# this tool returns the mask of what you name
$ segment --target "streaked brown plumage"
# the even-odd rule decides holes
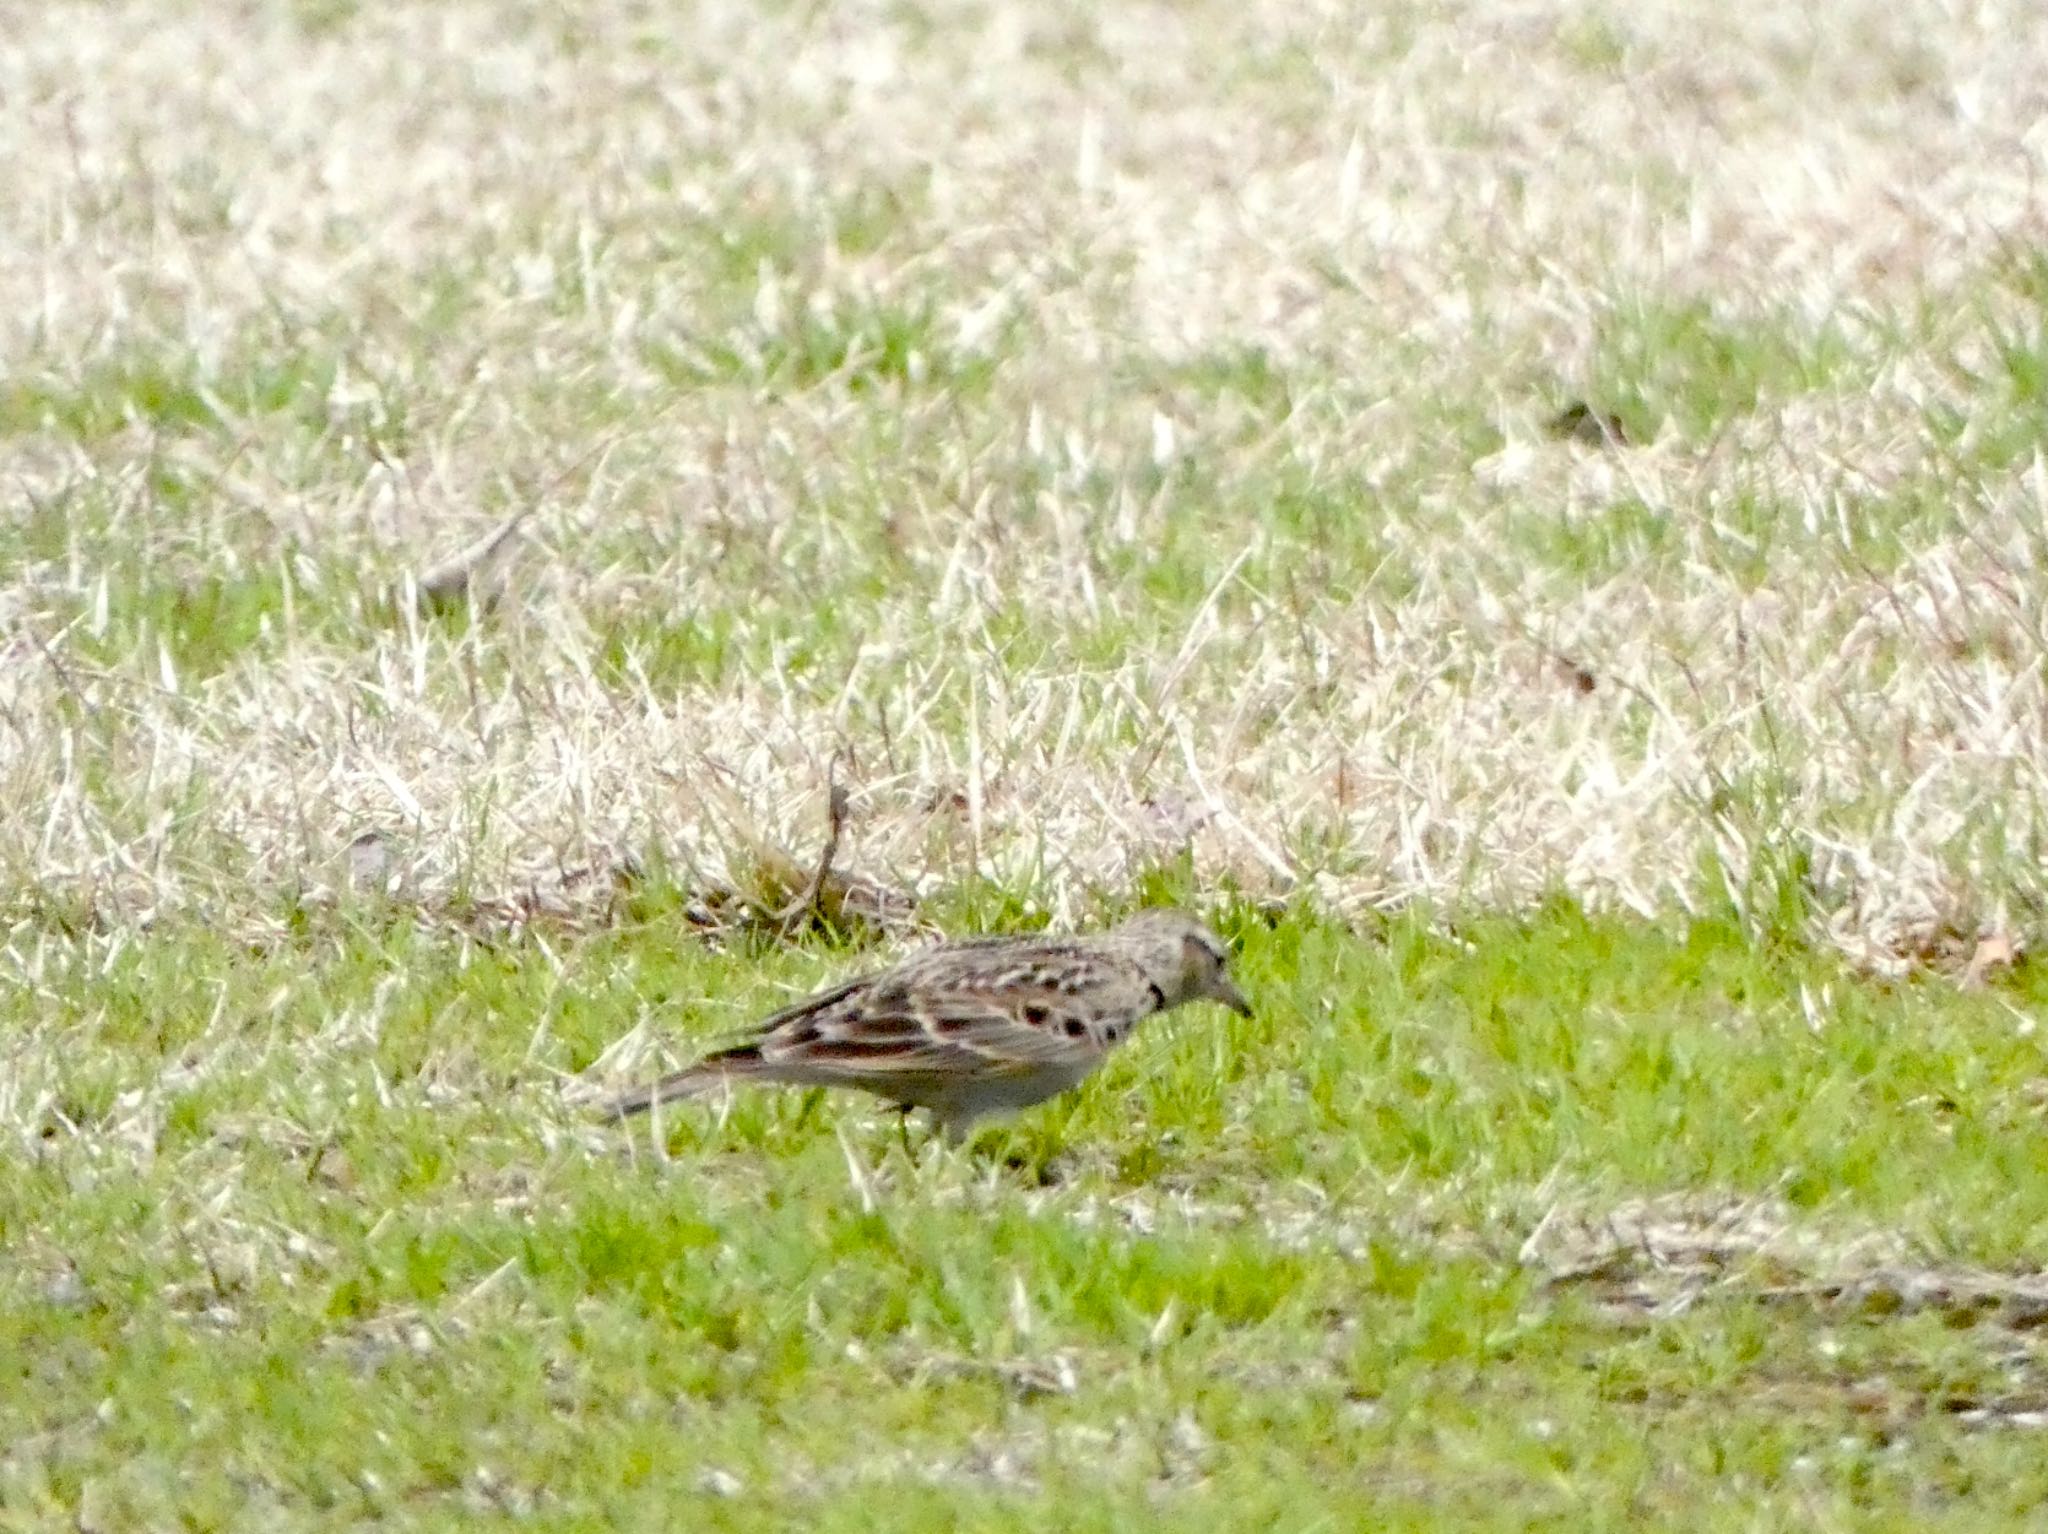
[[[1205,926],[1179,910],[1146,910],[1101,935],[993,937],[941,943],[887,970],[829,989],[765,1020],[745,1042],[723,1049],[660,1081],[622,1092],[606,1104],[609,1115],[620,1118],[733,1082],[859,1088],[908,1108],[923,1108],[956,1141],[983,1116],[1027,1107],[1077,1085],[1103,1063],[1146,1016],[1208,998],[1249,1016],[1249,1005],[1225,973],[1226,948]]]

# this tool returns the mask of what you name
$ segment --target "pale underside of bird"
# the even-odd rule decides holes
[[[924,1108],[949,1138],[962,1141],[978,1119],[1025,1108],[1074,1087],[1095,1071],[1151,1015],[1206,998],[1249,1016],[1250,1006],[1226,973],[1227,949],[1203,924],[1177,910],[1153,908],[1099,935],[991,937],[940,943],[887,970],[828,989],[768,1018],[746,1037],[657,1082],[626,1090],[607,1101],[606,1112],[619,1118],[736,1083],[858,1088],[908,1109]]]

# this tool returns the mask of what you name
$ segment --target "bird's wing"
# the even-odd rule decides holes
[[[1158,994],[1131,965],[1067,945],[1012,945],[937,951],[866,982],[856,983],[771,1019],[751,1047],[764,1065],[789,1066],[866,1079],[903,1076],[984,1076],[1092,1066],[1118,1045],[1141,1017],[1157,1008]]]

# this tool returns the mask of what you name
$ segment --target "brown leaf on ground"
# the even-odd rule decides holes
[[[1556,671],[1560,680],[1580,694],[1590,694],[1597,690],[1598,682],[1595,673],[1582,664],[1566,656],[1557,656],[1556,661]]]

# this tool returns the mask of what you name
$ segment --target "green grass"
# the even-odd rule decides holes
[[[289,414],[309,425],[319,417],[335,368],[331,358],[294,354],[289,347],[267,346],[263,351],[234,359],[224,366],[208,367],[197,357],[159,348],[107,359],[86,366],[76,378],[48,369],[35,369],[0,383],[0,439],[42,431],[86,443],[97,442],[133,425],[169,435],[196,428],[217,429],[243,420]]]
[[[2026,1333],[1763,1297],[1769,1272],[1738,1273],[1671,1315],[1615,1310],[1516,1255],[1553,1201],[1597,1211],[1677,1189],[1782,1198],[1817,1231],[1902,1233],[1931,1261],[2009,1267],[2048,1241],[2048,1189],[2032,1173],[2040,1053],[2006,1003],[2038,1004],[2036,976],[2004,995],[1867,984],[1821,956],[1763,949],[1727,923],[1669,932],[1553,906],[1528,921],[1399,919],[1363,937],[1302,914],[1230,920],[1257,1018],[1178,1014],[1083,1090],[947,1156],[858,1102],[765,1092],[668,1116],[665,1157],[556,1108],[550,1083],[647,1016],[682,1050],[861,959],[824,949],[711,951],[677,937],[658,899],[613,931],[477,946],[354,909],[261,951],[190,929],[164,931],[109,957],[51,947],[41,984],[6,1001],[15,1080],[51,1103],[0,1192],[0,1528],[72,1521],[205,1528],[355,1524],[606,1526],[659,1521],[685,1507],[713,1527],[1203,1527],[1250,1512],[1281,1527],[1795,1527],[2024,1515],[2048,1484],[2027,1432],[1969,1421],[1967,1407],[2034,1400],[2042,1364]]]
[[[1865,373],[1853,337],[1836,321],[1815,325],[1786,314],[1724,315],[1702,301],[1675,301],[1659,296],[1620,304],[1598,333],[1593,371],[1593,397],[1618,415],[1631,438],[1647,441],[1668,418],[1688,437],[1703,437],[1764,404],[1832,386],[1852,386]]]

